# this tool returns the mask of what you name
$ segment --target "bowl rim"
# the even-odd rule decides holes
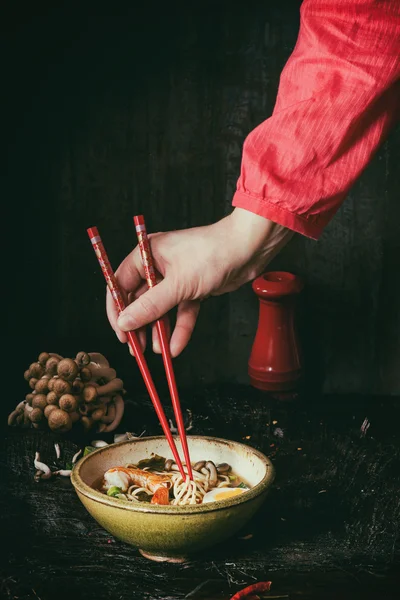
[[[92,488],[83,481],[80,472],[84,464],[113,447],[130,446],[154,440],[166,439],[162,435],[160,436],[150,436],[132,440],[128,440],[108,445],[95,450],[78,460],[71,473],[71,481],[77,493],[101,504],[133,512],[161,514],[177,514],[181,515],[206,512],[212,512],[248,502],[259,496],[269,488],[275,477],[275,469],[270,459],[258,450],[246,444],[213,436],[187,436],[188,440],[193,439],[205,441],[211,441],[226,445],[232,444],[249,450],[267,466],[267,472],[261,481],[245,493],[228,499],[216,501],[204,504],[179,506],[167,506],[145,503],[134,503],[127,500],[110,497]]]

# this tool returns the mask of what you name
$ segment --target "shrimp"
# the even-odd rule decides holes
[[[131,485],[136,485],[145,488],[154,493],[161,488],[166,488],[168,491],[172,486],[172,482],[169,476],[159,475],[142,470],[138,468],[128,467],[115,467],[108,470],[104,475],[104,481],[103,485],[104,489],[108,489],[113,486],[121,488],[122,492],[126,492]]]
[[[164,487],[161,487],[156,490],[151,500],[151,504],[168,505],[169,505],[169,493],[168,489]]]

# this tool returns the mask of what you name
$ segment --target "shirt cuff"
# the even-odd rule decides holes
[[[328,223],[330,218],[325,222],[320,216],[311,216],[306,218],[291,212],[285,208],[280,207],[264,198],[260,198],[246,192],[240,191],[236,191],[233,197],[232,206],[247,210],[281,225],[312,239],[317,240],[322,233],[324,228]]]

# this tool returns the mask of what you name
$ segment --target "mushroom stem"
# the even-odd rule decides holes
[[[201,469],[205,467],[206,462],[205,460],[201,460],[201,461],[196,462],[194,466],[193,465],[193,470],[197,471],[201,471]]]
[[[92,363],[88,365],[89,370],[91,371],[92,377],[95,380],[104,379],[108,381],[112,380],[116,378],[116,373],[115,369],[108,367],[101,367],[97,366]]]
[[[104,432],[108,432],[112,431],[116,429],[120,423],[123,415],[124,413],[124,402],[121,395],[116,395],[114,399],[114,403],[116,410],[116,414],[113,422],[107,426],[104,430]]]
[[[205,468],[209,471],[210,475],[209,483],[210,487],[214,487],[217,483],[218,479],[218,475],[217,470],[215,464],[211,461],[207,461],[205,465]]]
[[[40,461],[40,456],[38,452],[35,453],[34,465],[37,470],[43,472],[40,476],[41,479],[48,479],[50,478],[52,474],[50,468],[44,463]]]
[[[108,410],[106,414],[100,419],[102,423],[109,424],[113,422],[115,418],[116,414],[116,408],[114,404],[115,403],[113,403],[108,406]]]
[[[80,449],[80,450],[76,452],[72,458],[72,464],[76,464],[75,463],[82,452],[82,449]]]
[[[114,392],[118,392],[122,390],[123,386],[123,381],[119,378],[115,378],[103,385],[97,388],[97,392],[98,396],[104,396]]]
[[[15,424],[17,416],[20,414],[19,411],[15,410],[13,411],[12,411],[8,417],[8,425],[11,426]]]
[[[106,396],[102,396],[97,400],[100,402],[104,405],[106,405],[110,403],[112,401],[113,397],[112,395],[108,395]]]
[[[129,440],[129,435],[126,431],[126,433],[116,434],[114,436],[114,443],[117,443]]]
[[[109,367],[109,363],[105,356],[103,354],[96,352],[92,352],[88,353],[91,360],[91,362],[96,363],[100,366],[102,366]]]
[[[165,463],[165,469],[166,471],[170,471],[175,461],[172,459],[168,459]]]
[[[81,422],[83,426],[85,431],[87,431],[91,428],[93,424],[93,420],[90,417],[84,416],[81,418]]]
[[[97,408],[91,413],[91,418],[95,421],[100,421],[105,414],[106,408],[105,406],[101,406]]]
[[[83,396],[86,401],[92,401],[97,398],[102,396],[106,396],[113,393],[122,391],[123,385],[123,381],[119,378],[115,378],[103,385],[97,386],[92,382],[84,388],[83,392]]]
[[[29,413],[33,410],[32,406],[30,406],[27,402],[24,408],[24,424],[25,426],[29,426],[31,422],[29,417]]]
[[[103,440],[92,440],[91,442],[91,446],[97,448],[108,446],[109,444]]]

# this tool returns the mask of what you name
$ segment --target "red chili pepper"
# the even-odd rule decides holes
[[[239,591],[233,596],[232,596],[230,600],[241,600],[246,598],[250,600],[252,596],[254,598],[258,592],[266,592],[270,591],[272,581],[267,582],[261,582],[253,584]]]

